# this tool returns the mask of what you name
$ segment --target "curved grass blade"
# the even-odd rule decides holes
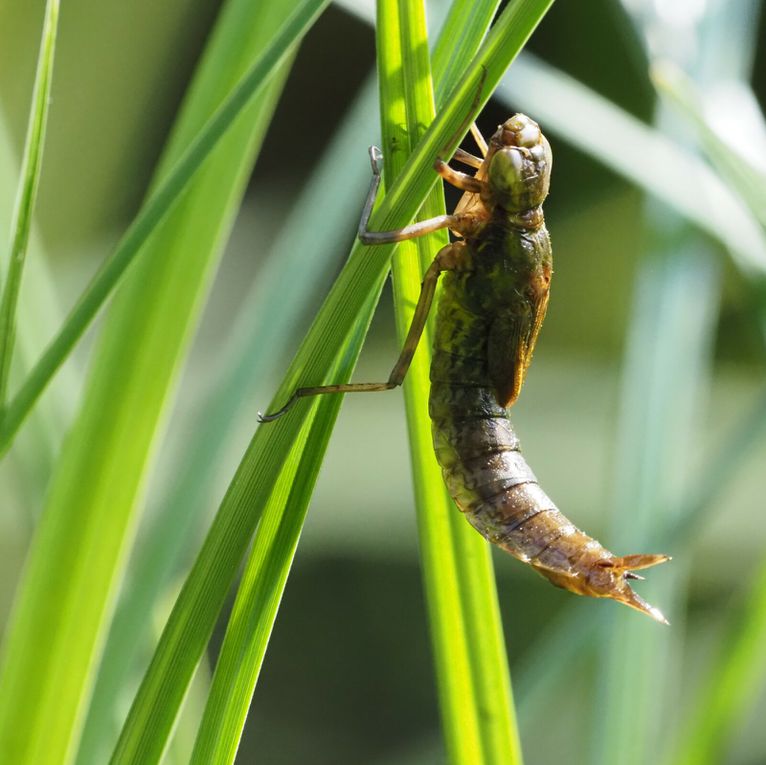
[[[41,44],[37,65],[29,120],[22,163],[21,178],[12,227],[12,241],[7,273],[0,303],[0,412],[4,410],[16,331],[16,312],[23,271],[30,235],[41,169],[53,71],[53,63],[57,30],[59,6],[59,0],[48,0],[46,5]]]
[[[31,549],[8,634],[0,688],[0,749],[13,763],[62,763],[73,757],[106,626],[132,534],[141,489],[164,410],[215,263],[247,179],[255,153],[273,108],[280,79],[275,79],[261,98],[251,102],[211,158],[207,174],[197,178],[173,216],[166,220],[116,299],[99,343],[81,413],[70,434],[52,484],[45,511]],[[268,44],[269,29],[265,23],[244,37],[238,22],[213,37],[214,53],[207,53],[169,150],[170,162],[231,86],[258,50]]]
[[[0,427],[0,452],[7,449],[15,433],[42,392],[96,315],[125,271],[148,240],[178,201],[192,178],[234,122],[257,94],[266,86],[276,70],[286,61],[292,49],[319,16],[330,0],[303,0],[288,18],[262,54],[248,69],[228,96],[190,142],[185,152],[177,158],[173,167],[155,188],[128,229],[112,255],[100,268],[70,313],[63,326],[7,408]]]
[[[152,763],[159,755],[157,740],[167,733],[195,666],[210,635],[236,571],[260,517],[261,509],[271,496],[273,484],[301,430],[328,402],[304,402],[274,425],[259,428],[241,462],[193,568],[179,596],[126,723],[112,761],[116,763]],[[438,153],[450,154],[456,147],[461,127],[468,125],[551,2],[538,0],[523,0],[512,5],[501,16],[445,107],[423,137],[409,161],[372,217],[370,226],[384,230],[403,226],[412,218],[435,181],[432,164]],[[297,386],[331,381],[329,371],[341,352],[355,360],[360,350],[358,343],[349,344],[359,322],[365,327],[386,274],[391,245],[364,250],[357,244],[285,377],[269,409],[278,409]]]

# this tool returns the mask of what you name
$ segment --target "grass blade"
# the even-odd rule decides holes
[[[488,546],[464,521],[447,494],[433,452],[428,404],[431,333],[426,329],[404,384],[425,590],[428,603],[445,741],[451,763],[521,763],[521,755],[510,691],[510,682]],[[410,6],[392,0],[379,3],[378,42],[384,146],[412,150],[419,126],[434,118],[424,15],[416,15]],[[413,317],[412,307],[417,303],[422,276],[437,250],[449,241],[445,231],[399,245],[392,260],[395,305],[399,340],[403,343]],[[445,213],[443,191],[436,187],[421,208],[419,219]],[[445,25],[446,31],[465,27],[471,9],[456,3]],[[401,152],[385,152],[387,177],[395,176],[403,163]],[[486,3],[477,18],[490,18],[495,7]],[[484,30],[474,31],[474,44]],[[438,62],[444,47],[434,53]]]
[[[154,441],[205,291],[248,176],[256,148],[268,122],[280,82],[276,78],[260,100],[252,101],[212,156],[207,172],[186,191],[182,203],[158,231],[118,296],[101,337],[84,403],[58,464],[45,511],[33,543],[6,642],[1,686],[0,749],[13,763],[62,763],[73,757],[106,626],[129,544]],[[207,54],[165,160],[169,165],[253,58],[269,42],[267,22],[243,37],[235,6],[234,23],[214,37],[215,52]]]
[[[79,369],[71,364],[65,366],[48,393],[30,419],[30,426],[19,440],[2,469],[7,477],[13,476],[26,492],[21,505],[27,509],[23,525],[31,531],[36,513],[31,510],[42,506],[41,490],[47,482],[60,446],[61,435],[71,417],[80,388]],[[33,223],[29,248],[35,255],[26,262],[21,301],[18,307],[18,333],[10,383],[14,386],[34,363],[46,341],[60,325],[64,313],[60,306],[54,279],[47,267],[46,254]],[[5,116],[0,109],[0,175],[10,179],[20,177],[19,162],[8,134]],[[15,203],[13,190],[7,185],[0,185],[0,239],[11,230],[11,220]],[[7,260],[4,256],[0,268],[4,268]],[[11,486],[4,480],[0,479],[4,486]]]
[[[151,764],[159,755],[157,740],[167,733],[235,575],[274,484],[303,427],[309,427],[317,410],[322,411],[327,401],[300,404],[275,425],[259,428],[242,460],[196,562],[180,594],[122,732],[112,762]],[[460,136],[458,130],[476,115],[501,75],[550,4],[550,0],[524,0],[509,7],[496,24],[446,106],[432,124],[372,218],[371,226],[382,230],[400,227],[412,218],[435,181],[432,165],[437,153],[452,153]],[[300,384],[330,382],[330,372],[339,353],[355,360],[361,347],[349,342],[360,326],[365,327],[386,273],[392,247],[377,247],[365,252],[357,245],[302,345],[269,409],[277,409]]]
[[[0,429],[0,451],[7,449],[13,437],[37,399],[96,315],[125,271],[164,218],[178,201],[190,181],[233,123],[288,57],[292,49],[319,16],[329,0],[302,0],[259,58],[248,69],[226,99],[198,132],[161,183],[157,185],[111,256],[97,272],[69,315],[65,323],[8,407]]]
[[[59,6],[58,0],[48,0],[46,5],[41,45],[36,70],[35,81],[22,165],[21,178],[12,227],[12,241],[7,274],[0,304],[0,411],[4,411],[16,330],[16,310],[27,248],[29,241],[41,169],[53,71],[53,63],[57,30]]]
[[[438,466],[435,462],[427,413],[428,402],[431,332],[426,328],[403,385],[407,417],[424,579],[430,622],[444,738],[449,761],[455,763],[484,763],[476,699],[453,546],[445,548],[436,546],[451,530],[447,515],[455,510],[448,504]],[[377,5],[376,42],[380,80],[382,132],[386,178],[396,177],[418,139],[419,126],[433,120],[434,106],[423,6],[417,2],[403,9],[397,0],[381,0]],[[401,243],[392,257],[392,273],[397,334],[401,345],[406,337],[419,296],[423,267],[448,240],[447,232],[438,232],[418,240]],[[432,190],[418,214],[418,220],[444,213],[444,192],[438,186]]]
[[[662,94],[667,95],[684,117],[692,122],[700,136],[702,146],[713,164],[737,191],[764,228],[766,228],[766,173],[744,158],[734,147],[724,141],[709,123],[704,114],[699,92],[693,81],[679,68],[668,61],[654,66],[652,70],[652,79]],[[762,116],[757,127],[763,138],[764,124]]]
[[[313,420],[307,434],[296,442],[263,513],[239,589],[216,667],[210,693],[193,751],[191,765],[224,764],[234,762],[242,731],[308,508],[308,504],[342,399],[337,396],[330,399]],[[348,377],[351,372],[351,359],[345,359],[344,368],[337,369],[337,374]],[[366,327],[360,325],[356,341],[361,344]],[[305,442],[312,443],[312,448],[303,448]],[[285,504],[293,510],[289,513],[284,512]]]

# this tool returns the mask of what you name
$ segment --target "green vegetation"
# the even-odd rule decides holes
[[[0,8],[1,235],[6,243],[0,275],[0,570],[3,641],[0,656],[0,761],[21,765],[186,763],[296,762],[448,762],[475,765],[550,761],[564,745],[571,763],[700,763],[753,761],[763,754],[750,721],[764,692],[766,615],[765,538],[758,533],[766,412],[762,390],[766,175],[756,156],[766,131],[750,81],[758,48],[755,2],[686,19],[603,8],[583,19],[579,9],[547,0],[512,0],[499,14],[496,0],[460,0],[426,9],[403,0],[380,0],[375,20],[361,6],[304,0],[296,5],[225,0],[215,16],[197,4],[84,14],[49,0],[43,17],[16,3]],[[524,110],[545,128],[556,157],[548,214],[556,268],[550,313],[515,419],[540,480],[569,517],[617,552],[669,552],[675,561],[639,588],[671,618],[666,630],[624,609],[559,593],[488,547],[451,505],[434,460],[427,414],[428,341],[422,343],[401,394],[350,397],[330,396],[304,401],[277,423],[257,427],[255,409],[278,409],[297,385],[385,378],[396,353],[394,337],[372,314],[391,317],[387,275],[393,271],[393,319],[402,342],[425,268],[447,233],[369,249],[351,241],[370,173],[364,147],[378,141],[385,149],[385,188],[369,227],[385,231],[446,209],[432,161],[453,152],[473,117],[486,130],[513,110]],[[604,34],[622,42],[610,61],[589,42]],[[354,94],[370,66],[374,22],[377,76]],[[112,54],[136,63],[136,79],[108,63]],[[36,67],[28,50],[43,29]],[[94,341],[86,356],[81,341],[92,324]],[[414,492],[407,482],[406,427]]]

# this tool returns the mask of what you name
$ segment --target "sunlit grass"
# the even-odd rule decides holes
[[[116,284],[131,258],[138,258],[100,329],[81,411],[60,455],[4,649],[0,712],[0,761],[65,763],[77,756],[79,765],[107,761],[135,680],[135,656],[150,630],[138,623],[158,605],[179,558],[190,553],[201,515],[213,502],[230,438],[256,382],[274,374],[272,356],[288,342],[289,327],[330,273],[358,211],[368,175],[363,149],[376,135],[370,96],[337,134],[332,153],[317,169],[246,305],[228,351],[218,355],[214,386],[179,459],[184,468],[151,490],[162,510],[148,525],[127,594],[99,669],[97,660],[180,370],[217,262],[294,49],[290,36],[273,50],[282,9],[229,0],[205,54],[156,176],[177,179],[167,196],[152,196],[118,250],[118,269],[108,265],[59,331],[51,350],[23,384],[0,431],[6,448],[30,412],[34,402]],[[517,695],[530,703],[524,723],[555,704],[568,668],[599,647],[600,700],[589,751],[572,751],[572,762],[612,762],[616,751],[641,763],[665,754],[668,764],[716,761],[747,717],[766,672],[760,649],[766,627],[762,565],[729,622],[729,635],[681,724],[662,729],[669,696],[657,679],[670,680],[689,643],[683,626],[690,582],[684,571],[690,545],[763,432],[766,414],[759,402],[698,472],[686,469],[694,443],[695,400],[706,395],[720,275],[716,252],[689,230],[689,222],[727,246],[748,285],[759,285],[766,261],[762,175],[744,159],[731,160],[683,84],[674,91],[682,113],[702,132],[714,169],[658,127],[643,125],[563,73],[527,57],[502,75],[549,3],[516,0],[470,67],[494,5],[456,2],[447,22],[451,44],[439,43],[433,52],[437,121],[425,132],[432,116],[423,20],[409,4],[382,3],[378,41],[381,69],[402,75],[383,99],[385,147],[395,125],[409,125],[402,154],[386,152],[388,193],[372,220],[374,229],[404,226],[418,210],[428,217],[443,209],[431,163],[502,79],[499,95],[538,118],[544,128],[640,186],[681,215],[672,231],[654,205],[645,209],[656,255],[642,262],[629,329],[616,467],[613,531],[602,540],[623,552],[668,551],[677,559],[651,579],[674,582],[646,596],[670,612],[673,628],[662,634],[630,612],[599,620],[574,598],[568,615],[534,638],[539,651],[513,666]],[[257,432],[227,492],[216,520],[178,599],[112,761],[156,763],[167,746],[180,705],[249,544],[253,542],[210,689],[204,675],[195,688],[193,721],[201,714],[200,730],[185,728],[170,756],[191,762],[233,762],[340,400],[335,397],[299,406],[294,414]],[[451,763],[520,762],[491,563],[486,546],[450,504],[433,464],[424,398],[427,363],[424,352],[406,387],[423,565],[444,737]],[[272,401],[279,406],[297,383],[349,380],[386,274],[391,248],[356,247]],[[224,94],[264,49],[271,51],[268,72],[281,62],[269,91],[256,103],[257,77],[223,121],[198,153],[182,154]],[[440,243],[394,254],[399,340],[418,292],[420,270]],[[322,4],[306,3],[291,34],[311,23]],[[527,621],[511,597],[502,603],[509,625]],[[3,304],[6,329],[15,318],[15,286]],[[49,454],[64,429],[51,419],[57,433],[36,448]],[[25,352],[23,312],[19,314],[19,352]],[[602,132],[579,130],[583,123],[602,125]],[[249,45],[240,45],[243,30],[254,31]],[[697,194],[683,194],[693,176]]]

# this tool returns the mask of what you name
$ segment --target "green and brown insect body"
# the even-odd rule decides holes
[[[518,114],[494,134],[485,163],[486,186],[478,193],[483,212],[473,199],[468,201],[475,220],[461,244],[458,266],[444,275],[438,309],[431,372],[430,414],[436,455],[452,497],[475,529],[490,541],[528,564],[558,586],[580,594],[616,599],[664,623],[663,615],[637,595],[628,584],[629,570],[651,566],[666,560],[666,556],[644,555],[619,558],[574,526],[545,494],[522,454],[507,411],[518,397],[547,307],[552,267],[551,245],[540,206],[548,192],[551,163],[550,147],[534,122]]]
[[[519,113],[500,126],[487,147],[477,138],[485,156],[483,160],[459,150],[455,158],[478,169],[474,176],[458,172],[439,160],[434,166],[443,178],[465,192],[454,213],[423,221],[394,232],[369,232],[366,227],[379,181],[377,150],[370,150],[374,176],[360,226],[360,239],[367,244],[401,241],[446,227],[462,238],[440,249],[424,277],[422,290],[405,344],[387,382],[299,388],[281,410],[261,419],[268,421],[282,415],[300,397],[326,393],[388,390],[402,383],[425,324],[440,273],[445,275],[436,318],[429,405],[436,456],[453,499],[469,521],[487,539],[534,568],[554,584],[578,594],[614,599],[665,623],[662,613],[634,593],[627,580],[642,578],[630,572],[667,561],[664,555],[615,556],[573,525],[542,490],[522,454],[507,412],[519,395],[547,307],[552,269],[551,246],[541,207],[548,192],[552,160],[550,148],[537,123]]]

